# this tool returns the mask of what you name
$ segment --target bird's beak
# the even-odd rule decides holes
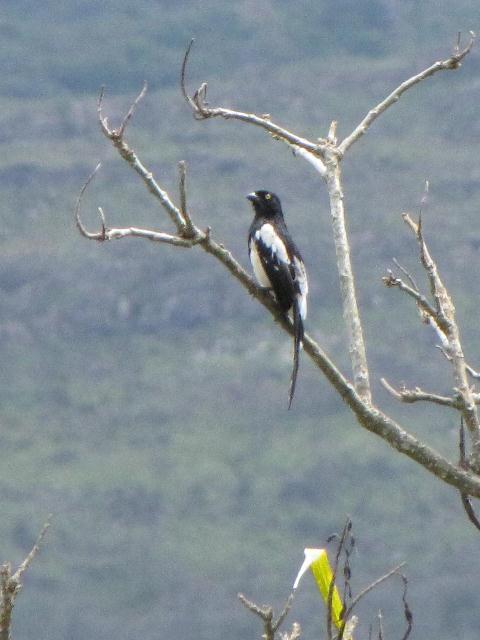
[[[255,193],[254,191],[246,196],[247,199],[253,203],[253,202],[257,201],[258,197]]]

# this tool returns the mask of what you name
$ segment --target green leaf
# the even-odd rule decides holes
[[[324,601],[326,608],[328,605],[328,597],[330,586],[333,580],[333,572],[325,549],[314,549],[308,548],[304,550],[305,555],[305,559],[297,575],[293,588],[295,590],[305,572],[309,569],[311,570],[315,581]],[[334,585],[332,597],[332,622],[339,628],[343,625],[342,616],[343,606],[338,589]]]

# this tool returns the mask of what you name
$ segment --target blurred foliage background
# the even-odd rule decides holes
[[[304,357],[293,411],[286,412],[291,342],[210,257],[197,250],[185,251],[133,240],[98,245],[81,239],[73,224],[73,207],[81,185],[100,159],[104,165],[84,201],[85,224],[97,226],[96,207],[101,204],[111,225],[132,224],[170,230],[166,216],[102,137],[95,117],[99,86],[106,84],[105,113],[117,124],[146,79],[150,89],[126,136],[166,189],[176,197],[176,163],[183,158],[189,165],[189,201],[197,223],[207,226],[247,266],[246,235],[252,213],[244,195],[255,188],[269,188],[281,196],[290,226],[307,263],[312,285],[308,329],[348,373],[348,366],[325,189],[312,169],[262,132],[235,122],[194,122],[177,86],[182,56],[190,37],[197,37],[188,77],[192,89],[208,79],[211,103],[271,114],[275,121],[309,137],[325,136],[332,118],[345,136],[367,111],[401,81],[452,51],[457,32],[480,28],[477,1],[315,0],[206,1],[3,0],[0,12],[0,211],[0,358],[0,530],[1,560],[21,561],[50,511],[54,518],[46,546],[31,571],[15,612],[15,638],[82,639],[91,636],[120,640],[134,637],[249,638],[259,636],[258,622],[235,601],[238,590],[258,601],[282,605],[308,545],[317,547],[351,515],[358,543],[353,582],[358,588],[403,559],[409,562],[410,598],[418,638],[478,638],[478,534],[466,520],[456,493],[361,429]],[[480,238],[480,164],[478,160],[480,77],[477,50],[457,72],[445,72],[415,88],[376,123],[344,162],[345,194],[358,287],[377,401],[408,428],[452,458],[457,458],[457,415],[433,407],[398,407],[378,385],[379,377],[448,394],[452,374],[408,299],[382,288],[381,278],[394,256],[416,273],[416,247],[400,219],[400,211],[417,211],[426,177],[432,191],[424,217],[425,233],[455,300],[469,361],[480,363],[478,333]],[[360,611],[363,638],[380,607],[384,612],[387,638],[401,637],[402,612],[400,584],[373,594]],[[307,637],[321,637],[324,614],[312,581],[303,583],[290,618],[301,623]]]

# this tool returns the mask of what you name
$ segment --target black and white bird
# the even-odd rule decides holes
[[[300,253],[290,235],[284,220],[280,199],[270,191],[260,190],[249,194],[246,198],[251,201],[255,212],[254,218],[249,230],[248,245],[250,259],[256,279],[260,285],[273,291],[277,302],[283,312],[287,313],[291,310],[294,329],[294,351],[293,368],[290,383],[288,409],[291,406],[295,390],[299,364],[299,355],[304,333],[303,323],[307,314],[307,303],[308,285],[305,267]]]

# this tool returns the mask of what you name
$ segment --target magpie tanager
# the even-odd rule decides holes
[[[292,312],[294,331],[294,350],[293,367],[290,383],[288,408],[290,409],[294,395],[299,364],[299,353],[304,334],[303,322],[306,318],[308,286],[306,271],[300,252],[292,240],[285,223],[279,198],[269,191],[259,190],[248,195],[247,199],[251,201],[255,215],[249,230],[248,242],[249,254],[255,276],[260,286],[272,290],[280,309],[286,314]]]

